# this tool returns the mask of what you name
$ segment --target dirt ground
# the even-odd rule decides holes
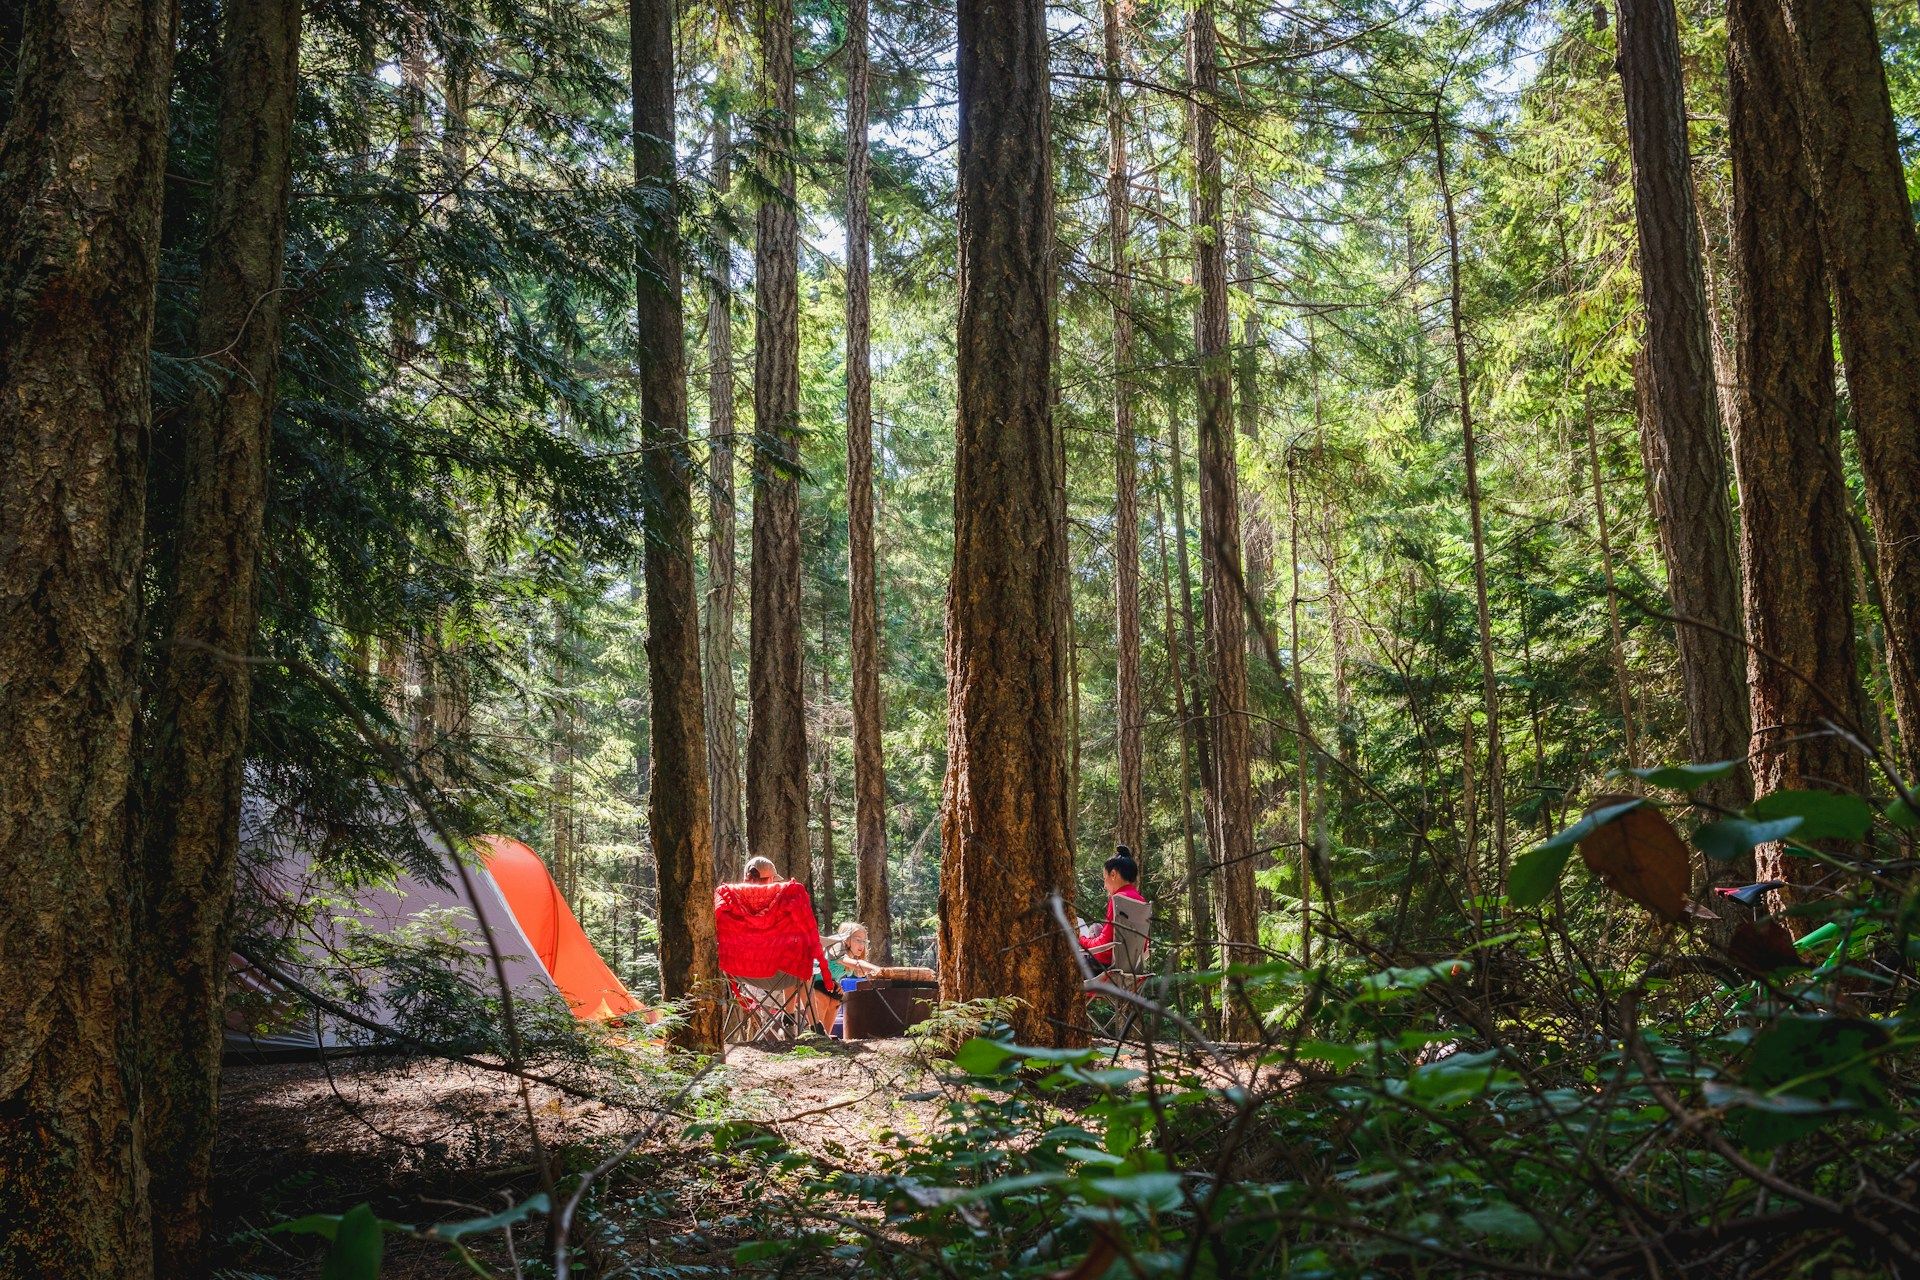
[[[520,1084],[512,1077],[454,1063],[373,1056],[333,1061],[230,1066],[223,1077],[222,1120],[216,1152],[222,1243],[217,1261],[228,1278],[317,1276],[322,1246],[314,1238],[270,1232],[273,1225],[311,1213],[337,1213],[367,1201],[382,1218],[422,1226],[483,1216],[541,1190]],[[632,1099],[614,1104],[529,1085],[532,1110],[550,1166],[566,1172],[586,1167],[634,1134],[645,1134],[631,1167],[646,1170],[645,1229],[693,1249],[730,1250],[723,1227],[729,1199],[750,1194],[703,1162],[710,1146],[680,1138],[689,1122],[740,1117],[770,1124],[789,1143],[859,1168],[885,1132],[913,1134],[934,1121],[938,1103],[906,1100],[931,1088],[933,1077],[904,1040],[732,1049],[723,1063],[695,1082],[659,1078],[658,1058],[646,1050],[636,1056],[634,1078],[615,1091]],[[390,1237],[384,1276],[400,1278],[472,1275],[443,1245]],[[477,1250],[488,1264],[507,1272],[509,1262],[497,1231]],[[538,1223],[521,1231],[520,1250],[539,1249]]]

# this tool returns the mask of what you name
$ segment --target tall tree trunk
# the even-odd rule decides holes
[[[1674,611],[1703,625],[1681,624],[1675,629],[1691,750],[1697,761],[1715,761],[1745,756],[1749,733],[1740,591],[1701,240],[1688,157],[1687,123],[1677,27],[1673,0],[1620,0],[1619,59],[1633,172],[1642,297],[1646,313],[1646,397],[1640,431],[1654,489],[1656,521]],[[1744,770],[1700,790],[1703,798],[1729,808],[1741,807],[1750,793]],[[1723,865],[1714,873],[1751,878],[1745,869]]]
[[[1610,654],[1621,711],[1624,742],[1629,766],[1638,767],[1640,763],[1632,696],[1623,642],[1615,580],[1614,561],[1591,390],[1583,395],[1582,415],[1590,482],[1595,505],[1598,541],[1608,604]]]
[[[828,610],[824,594],[821,602],[819,675],[821,724],[814,741],[819,764],[821,849],[819,868],[814,878],[817,889],[814,902],[822,931],[832,931],[840,911],[837,896],[836,853],[834,838],[834,787],[831,737],[826,728],[831,707],[831,696],[828,666]]]
[[[1295,733],[1297,753],[1296,826],[1299,842],[1299,882],[1302,966],[1312,964],[1312,905],[1314,882],[1314,847],[1312,837],[1312,811],[1309,784],[1309,734],[1304,686],[1302,682],[1300,609],[1301,594],[1300,519],[1298,493],[1298,452],[1290,446],[1287,456],[1287,500],[1291,573],[1289,603],[1289,675],[1295,714]]]
[[[799,502],[798,229],[795,205],[793,0],[757,0],[755,14],[760,54],[758,132],[766,188],[756,213],[756,284],[754,501],[750,571],[750,714],[747,759],[747,834],[751,853],[769,857],[783,876],[808,882],[811,862],[808,814],[809,766],[805,728],[800,506]]]
[[[1155,513],[1163,603],[1163,637],[1169,663],[1179,736],[1181,828],[1189,923],[1195,968],[1204,969],[1212,966],[1211,914],[1208,905],[1208,885],[1194,841],[1192,791],[1193,767],[1189,742],[1197,720],[1189,712],[1183,669],[1182,642],[1176,626],[1167,547],[1167,524],[1155,487]]]
[[[1189,677],[1187,695],[1180,706],[1183,728],[1183,748],[1191,743],[1198,775],[1204,789],[1211,784],[1211,754],[1203,679],[1203,661],[1199,644],[1192,583],[1185,495],[1185,466],[1182,453],[1180,427],[1182,408],[1177,393],[1168,393],[1169,468],[1173,505],[1175,547],[1180,591],[1181,636],[1184,643],[1184,668]],[[1209,851],[1214,845],[1214,812],[1202,797],[1202,823]],[[1210,863],[1204,867],[1207,900],[1211,903],[1218,891],[1212,877],[1215,869]],[[1214,948],[1213,923],[1211,912],[1205,924],[1208,950]]]
[[[709,386],[709,461],[708,588],[704,656],[704,683],[711,818],[716,868],[729,875],[743,867],[745,856],[733,651],[737,591],[735,479],[735,372],[732,339],[732,243],[722,222],[715,251],[716,265],[708,302]],[[723,104],[716,115],[712,182],[718,198],[725,202],[731,190],[731,110]]]
[[[260,0],[225,10],[216,172],[203,264],[197,348],[211,353],[209,379],[196,383],[182,426],[185,478],[172,589],[145,736],[151,760],[141,812],[145,906],[141,936],[168,940],[167,953],[141,956],[138,1013],[142,1034],[146,1156],[154,1217],[156,1273],[171,1278],[205,1271],[231,899],[237,859],[252,670],[244,659],[253,647],[258,604],[257,569],[263,531],[281,342],[282,295],[301,22],[300,0]]]
[[[1114,540],[1116,632],[1116,720],[1119,797],[1116,840],[1145,856],[1144,721],[1140,683],[1141,646],[1139,568],[1138,458],[1131,373],[1133,361],[1132,268],[1130,249],[1130,185],[1126,105],[1122,82],[1126,65],[1126,40],[1119,0],[1104,0],[1102,7],[1109,164],[1107,176],[1109,263],[1111,276],[1115,498]]]
[[[695,537],[681,274],[675,207],[674,0],[632,0],[630,11],[636,185],[656,188],[666,195],[660,222],[643,241],[638,276],[636,328],[642,415],[643,503],[652,775],[648,801],[650,835],[660,878],[659,947],[663,994],[670,1000],[694,999],[691,1016],[675,1040],[686,1048],[713,1049],[722,1043],[713,908],[715,865],[709,804],[694,547]]]
[[[1920,777],[1920,380],[1920,252],[1871,0],[1782,0],[1801,91],[1800,119],[1820,211],[1868,507],[1873,523],[1873,553],[1884,607],[1890,682],[1901,739],[1900,757],[1908,780]]]
[[[1241,558],[1239,495],[1231,381],[1220,159],[1215,145],[1213,106],[1218,97],[1216,36],[1210,4],[1203,0],[1191,14],[1188,33],[1189,75],[1194,88],[1189,120],[1196,165],[1194,239],[1200,301],[1196,327],[1203,594],[1209,664],[1209,734],[1213,766],[1207,800],[1214,814],[1212,860],[1216,868],[1214,904],[1220,944],[1229,963],[1248,963],[1256,957],[1258,925],[1253,859],[1253,817],[1246,661],[1247,593]],[[1256,1030],[1243,1000],[1226,1000],[1226,1036],[1235,1039],[1251,1039]]]
[[[39,0],[22,13],[14,108],[0,137],[0,537],[0,824],[0,878],[9,895],[0,940],[0,1188],[0,1274],[142,1278],[153,1271],[147,1183],[141,1160],[133,1016],[136,893],[124,828],[131,776],[140,576],[150,411],[149,369],[175,6],[150,0]],[[173,939],[142,937],[143,946],[172,946]]]
[[[1437,109],[1431,119],[1434,136],[1437,178],[1441,194],[1449,259],[1450,313],[1472,545],[1479,656],[1482,676],[1483,709],[1486,717],[1488,810],[1492,821],[1496,883],[1504,885],[1508,854],[1504,783],[1505,763],[1496,668],[1492,644],[1486,561],[1486,543],[1466,341],[1458,223],[1448,167],[1445,124]]]
[[[1250,449],[1255,448],[1261,418],[1260,377],[1261,332],[1252,290],[1256,268],[1250,218],[1244,207],[1235,219],[1234,242],[1237,284],[1247,300],[1241,340],[1235,358],[1235,406],[1240,436]],[[1240,494],[1245,558],[1246,595],[1254,615],[1248,638],[1248,662],[1259,662],[1264,643],[1254,628],[1264,628],[1270,581],[1274,571],[1275,532],[1257,485],[1242,485]],[[1273,770],[1271,782],[1255,791],[1255,842],[1259,842],[1259,817],[1270,810],[1279,785],[1275,760],[1276,735],[1274,722],[1264,715],[1250,723],[1250,747],[1252,759]],[[1318,415],[1318,387],[1316,374],[1315,403]],[[1248,40],[1243,21],[1242,44]]]
[[[892,963],[888,870],[886,786],[882,739],[884,711],[880,682],[880,632],[878,624],[874,514],[869,301],[868,0],[848,0],[847,199],[846,230],[847,413],[850,660],[855,811],[853,836],[856,873],[856,915],[867,926],[873,955],[881,963]]]
[[[1819,731],[1823,721],[1857,721],[1847,493],[1842,473],[1833,384],[1832,322],[1815,209],[1792,96],[1788,35],[1775,0],[1733,0],[1729,7],[1730,131],[1733,166],[1735,275],[1740,297],[1736,342],[1740,389],[1734,459],[1740,478],[1747,631],[1755,647],[1748,669],[1753,727],[1752,760],[1756,793],[1803,786],[1863,789],[1864,763],[1848,743]],[[1783,856],[1778,845],[1760,850],[1758,874],[1802,886],[1819,873],[1818,864]]]
[[[1067,568],[1066,532],[1056,492],[1062,450],[1050,403],[1053,336],[1049,305],[1053,232],[1047,27],[1044,0],[958,0],[959,168],[959,292],[954,561],[948,599],[947,650],[949,720],[940,895],[939,963],[944,997],[1017,996],[1014,1031],[1030,1044],[1084,1040],[1083,1011],[1070,952],[1046,905],[1051,895],[1073,893],[1073,847],[1064,740],[1063,635],[1059,604]]]

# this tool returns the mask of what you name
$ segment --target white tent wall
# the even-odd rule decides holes
[[[453,921],[462,929],[460,942],[475,958],[474,973],[490,995],[498,988],[481,920],[489,927],[517,1002],[561,998],[490,874],[478,863],[467,862],[464,877],[441,842],[429,837],[425,842],[443,856],[446,887],[404,872],[386,885],[346,889],[332,882],[315,869],[313,851],[320,842],[302,836],[302,823],[251,797],[243,815],[239,904],[252,935],[275,940],[275,955],[298,957],[287,961],[287,976],[303,983],[322,971],[339,971],[339,954],[353,932],[394,935],[425,919]],[[322,1012],[235,954],[226,1038],[227,1053],[239,1056],[279,1056],[366,1045],[374,1034]],[[352,975],[369,997],[352,1010],[376,1024],[391,1025],[396,1018],[385,973],[360,970]]]

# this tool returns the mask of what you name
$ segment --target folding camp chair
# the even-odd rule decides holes
[[[1129,1027],[1138,1025],[1143,1012],[1136,1004],[1110,996],[1102,987],[1117,988],[1138,995],[1151,975],[1145,964],[1151,927],[1152,903],[1139,899],[1117,896],[1111,899],[1114,941],[1111,966],[1098,977],[1087,992],[1087,1012],[1094,1036],[1106,1039],[1123,1040]]]
[[[811,1024],[810,981],[816,971],[830,984],[833,980],[824,954],[808,890],[796,881],[716,886],[714,902],[720,970],[729,987],[722,1030],[727,1044],[742,1044],[765,1040],[791,1041]]]

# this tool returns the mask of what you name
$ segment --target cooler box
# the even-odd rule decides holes
[[[931,1018],[938,995],[938,982],[889,978],[862,978],[856,987],[846,993],[844,1001],[844,1036],[847,1040],[903,1037],[907,1028]]]

